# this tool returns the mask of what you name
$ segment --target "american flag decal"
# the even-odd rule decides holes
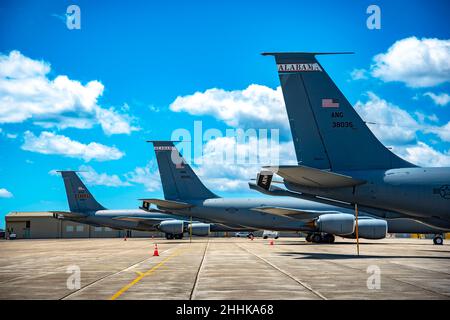
[[[336,99],[331,99],[327,98],[329,99],[322,99],[322,105],[320,105],[324,108],[338,108],[339,106],[339,101]]]

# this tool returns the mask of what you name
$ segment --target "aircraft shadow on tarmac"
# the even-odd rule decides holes
[[[306,252],[291,252],[289,253],[283,252],[278,253],[282,256],[293,256],[297,259],[323,259],[334,260],[357,259],[450,259],[450,257],[423,256],[411,255],[390,255],[392,256],[384,255],[367,255],[363,254],[359,255],[353,254],[316,253]]]
[[[289,242],[282,242],[282,241],[277,243],[277,245],[309,245],[320,246],[329,245],[333,246],[340,245],[349,245],[356,246],[356,242],[336,242],[332,244],[322,243],[310,243],[305,241]],[[402,246],[428,246],[432,245],[432,240],[429,241],[431,242],[415,243],[401,243]],[[375,242],[367,243],[359,241],[361,246],[383,245],[387,245],[387,243],[373,243]]]

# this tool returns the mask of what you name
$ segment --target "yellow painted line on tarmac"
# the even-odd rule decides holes
[[[180,254],[182,250],[177,250],[169,256],[147,271],[143,273],[141,272],[137,272],[138,276],[132,281],[123,287],[113,295],[110,299],[111,300],[115,300],[128,290],[133,286],[143,279],[146,276],[150,275],[167,262],[174,257]]]

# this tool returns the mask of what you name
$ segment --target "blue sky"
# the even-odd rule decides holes
[[[148,139],[171,139],[171,133],[181,127],[193,131],[194,121],[201,120],[204,129],[216,128],[224,132],[228,128],[280,128],[282,143],[290,144],[290,136],[282,115],[279,118],[275,109],[273,117],[251,119],[242,109],[279,107],[276,88],[279,86],[274,61],[259,54],[265,51],[354,51],[352,56],[324,56],[320,61],[353,105],[367,121],[389,124],[389,136],[378,126],[372,130],[398,153],[422,165],[450,165],[449,38],[448,1],[134,1],[127,5],[120,1],[4,1],[0,5],[0,56],[4,61],[3,67],[16,63],[19,66],[7,72],[0,69],[0,218],[10,211],[67,210],[66,200],[61,178],[50,173],[53,169],[84,169],[90,175],[85,177],[97,199],[108,208],[136,208],[140,196],[162,197],[151,146],[144,142]],[[245,189],[245,180],[253,177],[252,169],[232,164],[198,169],[208,185],[221,195],[255,195]],[[64,18],[67,7],[75,3],[81,10],[81,30],[68,30]],[[370,30],[366,26],[366,9],[371,3],[381,7],[381,30]],[[68,102],[58,112],[44,107],[53,100]],[[422,54],[398,59],[404,49],[409,47]],[[220,106],[227,103],[232,111],[231,116],[220,113]],[[30,77],[36,80],[36,92],[27,91]],[[54,146],[65,138],[70,141],[66,150]],[[41,144],[53,141],[51,153]],[[288,150],[282,157],[286,159],[294,154]],[[68,76],[62,85],[55,79]],[[246,96],[250,84],[253,99]],[[377,64],[373,57],[384,53]],[[90,149],[102,146],[93,156]],[[79,97],[92,97],[92,104]],[[17,86],[9,89],[12,77]],[[440,58],[430,61],[436,51]],[[206,91],[215,87],[221,92]],[[47,66],[47,73],[39,68]]]

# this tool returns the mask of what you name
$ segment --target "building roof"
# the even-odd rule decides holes
[[[53,217],[53,213],[49,212],[11,212],[6,215],[6,219],[11,218],[17,217],[18,218],[26,218],[45,217]]]

